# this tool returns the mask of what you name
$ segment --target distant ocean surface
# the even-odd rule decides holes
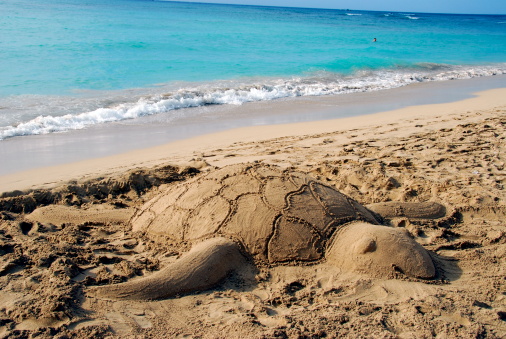
[[[177,109],[217,104],[238,104],[284,98],[373,91],[394,88],[417,82],[440,81],[506,74],[506,15],[460,15],[311,9],[223,5],[140,0],[1,0],[0,8],[0,140],[20,136],[70,131],[94,125],[157,114],[173,114],[173,119],[178,119]]]

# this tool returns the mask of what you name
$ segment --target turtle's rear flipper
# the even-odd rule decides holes
[[[119,284],[96,287],[91,290],[90,294],[100,298],[115,299],[144,300],[153,300],[210,288],[222,281],[231,271],[237,268],[245,259],[241,253],[239,245],[232,240],[222,237],[207,240],[197,245],[175,262],[161,270],[147,277]]]

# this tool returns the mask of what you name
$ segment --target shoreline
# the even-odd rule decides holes
[[[181,165],[204,160],[215,167],[238,162],[240,158],[245,161],[272,160],[273,157],[257,155],[239,155],[230,153],[236,144],[257,143],[298,136],[310,139],[326,133],[336,134],[349,133],[356,129],[369,129],[374,128],[379,131],[393,124],[404,125],[405,132],[399,130],[395,135],[409,135],[413,129],[424,130],[423,125],[428,122],[444,125],[451,115],[480,110],[489,110],[506,104],[506,88],[499,88],[477,93],[473,97],[453,102],[425,105],[412,106],[372,114],[325,120],[297,122],[286,124],[274,124],[234,128],[175,141],[152,147],[143,148],[105,157],[99,157],[63,164],[16,172],[0,176],[0,193],[21,190],[52,187],[73,180],[84,180],[107,176],[134,168],[156,166],[166,163]],[[289,102],[287,107],[294,107]],[[281,106],[287,102],[279,102]]]
[[[506,87],[506,75],[450,81],[418,83],[389,90],[326,96],[310,96],[250,103],[239,105],[213,105],[187,109],[183,109],[141,118],[97,125],[89,128],[62,133],[56,133],[10,138],[0,141],[1,176],[38,168],[65,164],[126,153],[135,150],[145,149],[199,136],[250,126],[267,125],[276,125],[351,117],[393,110],[414,105],[436,104],[461,100],[473,97],[473,93],[490,89]]]

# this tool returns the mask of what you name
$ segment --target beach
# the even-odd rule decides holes
[[[55,133],[2,140],[0,144],[0,157],[4,160],[0,170],[0,192],[52,184],[77,177],[110,174],[125,167],[152,166],[163,161],[178,163],[186,162],[202,153],[215,152],[212,148],[225,147],[237,141],[251,141],[260,137],[265,139],[337,130],[344,131],[348,129],[371,125],[381,125],[385,116],[398,116],[415,118],[434,109],[426,109],[427,105],[434,104],[440,115],[446,114],[444,107],[436,105],[473,98],[479,92],[503,87],[506,82],[506,75],[463,80],[416,84],[391,90],[330,96],[303,97],[238,105],[218,105],[199,108],[197,113],[192,112],[193,108],[181,111],[181,115],[187,117],[178,122],[166,121],[166,116],[157,116],[118,123],[113,123],[65,133]],[[489,101],[493,104],[501,100],[499,96],[493,96]],[[418,105],[424,110],[409,108]]]
[[[506,15],[450,14],[408,12],[240,5],[154,0],[2,0],[0,84],[0,338],[263,338],[506,338],[506,196],[504,188],[506,175]]]
[[[377,107],[370,114],[296,121],[259,123],[217,130],[148,147],[51,166],[42,166],[4,173],[0,178],[0,236],[2,255],[0,259],[0,334],[10,338],[46,337],[69,338],[222,338],[226,337],[267,338],[375,337],[382,338],[502,338],[506,336],[506,292],[504,288],[506,244],[505,159],[506,88],[498,87],[472,93],[455,90],[457,97],[447,94],[444,100],[381,110]],[[266,164],[304,173],[364,204],[392,201],[405,202],[436,202],[446,206],[446,216],[435,220],[392,218],[385,220],[386,225],[404,230],[430,253],[437,272],[435,279],[426,280],[400,275],[390,278],[378,278],[371,274],[346,271],[323,260],[312,265],[296,263],[256,268],[246,267],[237,275],[207,290],[154,301],[109,300],[96,297],[89,291],[95,286],[113,284],[149,276],[177,259],[194,245],[191,241],[157,241],[141,233],[132,231],[131,216],[147,201],[163,191],[230,165],[243,163]],[[268,102],[281,118],[284,112],[306,112],[314,109],[315,102],[303,97],[297,101]],[[318,97],[318,110],[330,104],[331,98]],[[262,112],[266,103],[241,108]],[[438,89],[439,95],[445,97],[444,89]]]

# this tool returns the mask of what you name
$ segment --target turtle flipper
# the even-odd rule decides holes
[[[230,272],[237,268],[245,258],[241,253],[239,245],[230,239],[222,237],[217,237],[205,241],[196,245],[187,253],[175,262],[158,272],[147,277],[119,284],[95,287],[89,293],[99,298],[114,299],[143,300],[153,300],[210,288],[222,281]]]
[[[446,213],[446,208],[441,204],[433,202],[412,203],[391,201],[389,202],[378,203],[367,205],[366,208],[386,218],[393,218],[402,217],[418,219],[436,219],[445,217]]]

